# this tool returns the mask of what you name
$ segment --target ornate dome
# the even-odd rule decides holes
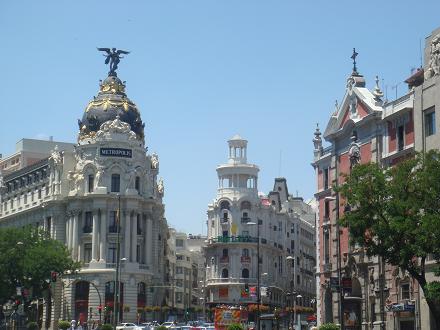
[[[105,80],[100,83],[100,90],[98,94],[86,107],[82,120],[78,120],[79,130],[79,140],[89,137],[93,137],[100,128],[101,125],[107,121],[114,120],[119,116],[120,120],[129,124],[132,130],[136,135],[137,138],[143,140],[144,136],[144,124],[141,119],[140,114],[136,106],[125,94],[125,84],[115,75],[110,75]]]

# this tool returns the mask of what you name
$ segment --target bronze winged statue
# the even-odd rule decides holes
[[[122,50],[118,50],[115,48],[109,49],[111,48],[97,48],[99,52],[100,51],[105,52],[107,53],[103,55],[106,57],[105,64],[110,64],[110,67],[109,76],[117,76],[116,71],[117,68],[121,58],[124,58],[120,55],[123,54],[129,54],[129,52],[127,51]]]

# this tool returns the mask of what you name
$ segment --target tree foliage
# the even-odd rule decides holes
[[[435,150],[425,154],[417,154],[415,158],[408,159],[391,168],[383,169],[377,164],[364,164],[355,166],[349,175],[345,175],[345,183],[337,189],[351,207],[351,211],[344,214],[341,218],[341,225],[349,229],[351,241],[364,247],[368,255],[374,255],[382,257],[385,262],[405,270],[419,283],[425,294],[428,306],[436,317],[437,326],[440,330],[438,322],[440,313],[436,304],[440,302],[440,291],[437,282],[427,283],[425,272],[425,263],[428,257],[433,258],[438,265],[440,261],[440,153]]]
[[[23,228],[0,228],[0,304],[16,295],[16,285],[20,286],[29,290],[34,297],[41,297],[43,291],[49,287],[49,281],[51,277],[51,272],[56,272],[61,275],[67,272],[74,272],[79,269],[80,264],[72,260],[69,252],[63,243],[59,241],[51,239],[43,232],[31,226]]]

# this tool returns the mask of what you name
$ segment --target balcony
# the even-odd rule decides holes
[[[220,262],[221,264],[225,264],[229,263],[229,256],[223,256],[221,257],[220,258]]]
[[[256,243],[258,242],[258,238],[257,237],[245,236],[218,236],[217,238],[213,238],[213,243]]]
[[[251,218],[247,217],[242,217],[241,219],[241,223],[247,223],[251,221]]]
[[[241,263],[250,263],[251,261],[251,257],[249,256],[241,256]]]
[[[229,222],[229,218],[221,218],[221,222],[222,224],[227,223]]]

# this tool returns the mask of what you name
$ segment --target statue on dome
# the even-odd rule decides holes
[[[99,52],[100,51],[108,53],[103,55],[106,57],[105,64],[110,64],[110,67],[109,76],[117,76],[116,71],[121,58],[124,58],[120,55],[123,54],[129,54],[129,52],[127,51],[122,50],[118,50],[115,48],[109,49],[111,48],[97,48]]]

